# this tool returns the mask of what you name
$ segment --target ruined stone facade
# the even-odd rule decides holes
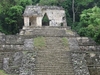
[[[23,15],[24,19],[24,24],[23,28],[20,33],[20,35],[24,35],[23,34],[25,35],[29,33],[30,36],[31,30],[32,32],[34,28],[39,27],[43,27],[44,25],[43,20],[44,17],[46,16],[48,19],[48,25],[47,24],[44,26],[49,26],[50,28],[50,26],[53,27],[66,27],[67,26],[65,12],[63,8],[62,7],[52,6],[34,6],[30,5],[32,6],[27,6],[25,10]]]
[[[42,20],[45,14],[46,14],[49,20],[49,26],[61,26],[61,22],[62,23],[65,25],[64,23],[66,22],[66,18],[64,9],[60,7],[54,6],[27,6],[25,10],[23,15],[24,17],[24,26],[27,26],[25,27],[29,26],[36,27],[36,26],[40,26],[41,28],[42,24]]]
[[[24,13],[24,24],[23,28],[20,33],[20,35],[7,35],[1,34],[0,37],[0,70],[4,70],[7,74],[14,75],[99,75],[100,73],[100,46],[96,44],[93,40],[87,37],[80,37],[76,32],[70,31],[72,30],[68,27],[66,27],[60,26],[61,23],[65,24],[67,26],[65,22],[64,21],[65,19],[62,20],[63,17],[65,17],[65,13],[63,9],[58,7],[52,6],[51,7],[45,6],[27,6]],[[46,42],[46,48],[40,49],[36,49],[35,45],[34,44],[34,39],[41,36],[45,38]],[[56,23],[51,23],[50,21],[50,25],[48,26],[43,27],[41,21],[42,23],[42,19],[45,13],[52,22],[53,21]],[[62,39],[65,38],[67,39],[67,50],[66,48],[63,44],[62,46]],[[59,15],[55,14],[58,13]],[[53,16],[52,14],[53,11]]]

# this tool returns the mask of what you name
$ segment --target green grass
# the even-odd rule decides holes
[[[34,45],[35,47],[40,49],[45,47],[46,45],[45,38],[43,37],[37,37],[35,38],[34,39]]]
[[[66,37],[63,37],[62,39],[62,43],[64,46],[68,46],[68,41]]]
[[[72,34],[74,33],[70,30],[66,30],[66,32],[68,32]]]
[[[2,70],[0,70],[0,75],[9,75],[7,74]]]

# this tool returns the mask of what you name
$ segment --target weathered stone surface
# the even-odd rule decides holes
[[[40,27],[42,28],[35,28],[27,30],[22,30],[25,31],[24,34],[25,35],[31,36],[29,35],[38,36],[50,36],[48,37],[53,36],[66,36],[66,29],[64,28],[48,28],[50,27],[46,28]]]
[[[24,17],[24,26],[28,26],[26,27],[32,26],[30,27],[38,26],[42,26],[42,20],[44,16],[45,13],[49,19],[49,26],[61,26],[61,22],[63,25],[63,26],[67,24],[66,21],[65,12],[62,7],[52,6],[34,6],[30,5],[32,6],[27,6],[25,10],[23,15]],[[31,22],[31,25],[28,23]]]
[[[79,46],[81,51],[100,51],[100,46],[96,46],[92,45],[94,46]]]
[[[100,46],[96,45],[96,44],[92,39],[85,37],[79,37],[76,32],[71,32],[69,27],[68,30],[63,26],[61,27],[60,25],[62,24],[56,24],[56,22],[52,21],[49,23],[53,25],[51,26],[40,27],[32,26],[24,26],[22,31],[21,35],[0,35],[0,69],[2,69],[6,72],[12,75],[51,75],[90,75],[95,75],[93,74],[99,75],[100,73]],[[34,47],[34,40],[33,42],[34,37],[38,37],[36,36],[45,36],[46,38],[46,48],[39,50],[37,48],[37,54],[35,54]],[[65,49],[61,42],[62,42],[61,38],[64,37],[68,38],[68,43],[69,47],[68,50],[65,50]],[[25,23],[27,23],[29,19],[28,17],[25,21]],[[41,20],[43,18],[38,18],[39,21],[39,19]],[[52,9],[54,9],[54,7],[49,8]],[[63,15],[65,14],[61,15],[59,16],[65,16]],[[72,52],[70,56],[70,51]],[[39,10],[39,14],[41,13]],[[43,13],[42,17],[44,15]],[[31,19],[32,20],[36,18]],[[74,68],[74,73],[73,71]],[[39,26],[38,24],[37,26]],[[72,65],[73,63],[73,67]],[[51,15],[51,12],[50,13]],[[64,24],[64,21],[63,22]]]
[[[88,67],[87,66],[84,58],[84,54],[82,53],[74,53],[72,52],[71,54],[72,58],[73,66],[75,73],[75,75],[90,75],[89,70],[88,72]]]
[[[3,70],[7,72],[8,74],[9,72],[9,68],[10,70],[9,65],[9,58],[4,58],[3,63]]]
[[[68,38],[68,40],[69,46],[71,51],[80,50],[80,48],[77,41],[75,37],[71,37],[73,38]]]
[[[91,75],[99,75],[100,73],[100,51],[88,51],[85,55],[86,64],[87,64],[90,74]]]
[[[16,51],[20,50],[24,50],[24,45],[0,45],[0,51],[15,51],[18,50]]]
[[[18,45],[16,44],[21,45],[24,43],[24,39],[23,39],[19,36],[11,35],[7,35],[6,38],[6,44],[11,44],[15,45],[13,44]]]
[[[6,38],[5,40],[5,35],[0,35],[0,44],[5,44]]]
[[[18,75],[34,75],[34,71],[35,63],[34,53],[32,52],[23,52],[24,55],[23,56],[20,69],[20,74]]]
[[[13,65],[16,66],[20,66],[23,55],[23,53],[21,52],[16,52],[13,56]]]
[[[18,74],[23,75],[33,75],[34,74],[35,60],[36,55],[34,51],[23,51],[25,52],[19,51],[21,52],[15,52],[11,54],[11,57],[8,53],[8,56],[6,52],[6,54],[2,52],[4,55],[5,56],[1,56],[1,53],[0,55],[0,59],[3,58],[3,60],[0,60],[4,62],[0,62],[0,64],[1,66],[0,66],[2,70],[3,69],[6,73],[8,73],[12,75],[20,75]],[[3,68],[1,67],[2,66],[3,66]]]
[[[71,61],[70,57],[70,53],[69,48],[68,49],[66,45],[65,47],[62,43],[62,38],[64,37],[45,37],[46,44],[46,48],[41,49],[37,50],[36,65],[35,71],[36,71],[35,75],[74,75],[74,71],[73,70]]]
[[[24,44],[24,50],[33,50],[34,49],[33,40],[34,39],[25,39]]]
[[[100,64],[100,52],[95,52],[91,51],[93,52],[87,52],[85,56],[85,59],[88,66],[99,66]]]
[[[78,40],[79,45],[89,46],[89,45],[93,46],[91,45],[96,45],[95,40],[94,42],[91,38],[85,37],[77,37],[77,42]]]

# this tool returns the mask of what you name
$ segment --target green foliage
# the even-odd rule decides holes
[[[20,22],[22,22],[22,18],[23,8],[22,6],[16,5],[17,6],[10,7],[6,14],[7,14],[5,20],[5,25],[1,26],[10,34],[14,34],[19,32],[19,29],[23,26],[19,24],[23,24]],[[6,28],[5,29],[5,27],[6,27]]]
[[[22,15],[24,10],[27,4],[28,5],[29,5],[33,3],[34,4],[38,4],[36,3],[40,1],[38,0],[0,0],[0,32],[2,32],[6,34],[14,34],[18,33],[21,28],[22,28],[23,24],[23,20]]]
[[[26,7],[26,5],[31,5],[32,4],[32,0],[19,0],[18,3],[18,5],[20,5],[24,7]]]
[[[39,49],[44,48],[46,45],[45,38],[43,37],[36,37],[38,38],[34,38],[34,46]]]
[[[40,0],[39,4],[42,5],[55,5],[59,2],[56,0]]]
[[[68,46],[68,41],[66,37],[63,37],[62,39],[62,43],[64,46]]]
[[[85,10],[82,12],[80,20],[86,25],[84,26],[87,26],[91,24],[94,25],[99,25],[100,23],[100,16],[99,11],[100,13],[100,8],[96,6],[91,9]]]
[[[32,4],[34,5],[38,3],[39,3],[40,0],[31,0],[33,1]]]
[[[68,27],[69,26],[73,25],[72,24],[72,17],[71,19],[72,15],[72,11],[71,7],[72,9],[71,5],[72,7],[71,3],[72,4],[71,0],[58,0],[58,4],[56,5],[63,7],[65,10],[66,18],[68,19],[66,19]]]
[[[80,16],[80,22],[77,27],[79,27],[79,29],[77,30],[80,35],[82,36],[86,36],[91,37],[96,41],[99,43],[100,43],[99,37],[100,35],[100,28],[99,30],[100,26],[100,16],[99,11],[100,13],[100,8],[96,6],[90,9],[84,10]]]
[[[3,10],[3,7],[0,3],[0,14]]]
[[[44,16],[42,20],[42,25],[49,25],[49,19],[47,15],[48,14],[44,14]]]
[[[91,2],[94,0],[83,0],[79,1],[81,0],[76,0],[76,4],[81,5],[87,5]]]
[[[66,12],[67,24],[67,25],[72,27],[75,30],[82,36],[87,36],[91,37],[98,42],[100,42],[99,38],[100,36],[100,16],[99,14],[100,10],[99,6],[100,8],[100,0],[75,0],[73,1],[75,1],[74,7],[75,9],[75,17],[76,15],[75,19],[76,21],[73,25],[72,22],[73,17],[72,14],[73,14],[72,9],[72,1],[74,0],[5,0],[0,0],[0,31],[7,34],[14,34],[18,33],[21,28],[22,28],[23,24],[22,14],[26,6],[26,5],[30,5],[32,4],[34,5],[38,3],[41,5],[55,5],[60,6],[64,8]]]
[[[2,70],[0,70],[0,75],[9,75],[7,74]]]

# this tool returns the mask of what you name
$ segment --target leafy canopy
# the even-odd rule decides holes
[[[100,36],[100,8],[96,6],[92,8],[83,11],[82,14],[80,15],[80,22],[79,25],[78,25],[79,29],[78,32],[81,36],[88,36],[88,37],[92,37],[93,39],[96,40],[97,42],[100,43],[99,36]],[[80,27],[79,27],[80,26]]]
[[[58,0],[40,0],[39,4],[42,5],[56,5],[58,2]]]

